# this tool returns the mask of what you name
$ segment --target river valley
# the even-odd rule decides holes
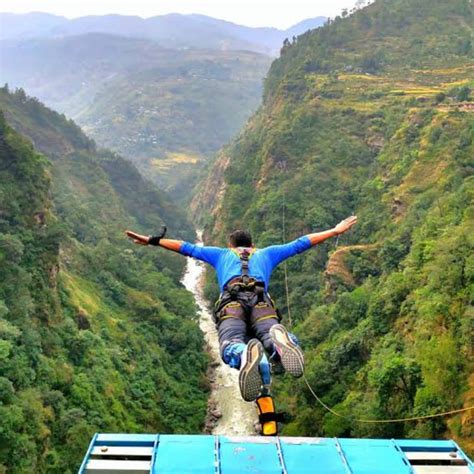
[[[212,434],[239,435],[250,435],[255,434],[254,423],[257,417],[256,409],[253,403],[249,403],[242,400],[238,386],[238,371],[229,367],[222,362],[220,357],[217,333],[212,317],[208,302],[203,295],[203,280],[205,269],[205,264],[188,257],[186,269],[182,282],[188,291],[192,292],[199,308],[199,325],[204,334],[211,360],[211,367],[214,367],[211,396],[209,402],[209,409],[208,418],[214,418],[215,422],[212,428]]]

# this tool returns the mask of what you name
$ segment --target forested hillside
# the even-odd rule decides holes
[[[183,214],[149,183],[145,182],[131,164],[110,152],[97,149],[75,124],[26,96],[22,90],[12,93],[0,88],[0,276],[0,472],[75,473],[92,434],[97,431],[136,432],[198,432],[204,420],[208,387],[204,378],[208,360],[202,351],[203,340],[195,319],[195,304],[179,283],[185,261],[157,249],[133,247],[123,234],[125,225],[149,233],[165,222],[176,236],[192,238],[194,234]]]
[[[173,197],[189,196],[200,175],[202,169],[216,152],[233,137],[257,108],[262,96],[262,83],[270,64],[270,57],[248,52],[201,52],[197,51],[174,53],[167,51],[167,57],[154,65],[111,80],[96,95],[93,102],[77,116],[77,120],[90,135],[104,145],[128,158],[147,176],[172,193]]]
[[[261,101],[263,79],[271,62],[270,57],[247,51],[213,51],[164,49],[152,41],[96,33],[65,37],[2,42],[2,67],[0,71],[0,82],[22,88],[48,105],[72,118],[98,143],[133,161],[146,176],[154,178],[159,184],[175,191],[175,195],[190,192],[204,163],[239,130]]]
[[[283,215],[285,211],[287,240],[309,232],[327,229],[354,212],[360,218],[357,227],[336,244],[334,240],[288,262],[291,309],[296,331],[306,351],[308,381],[324,402],[350,419],[336,418],[318,405],[302,381],[284,380],[277,384],[276,395],[280,407],[294,416],[283,432],[293,435],[400,437],[454,437],[472,452],[473,420],[468,414],[419,422],[388,424],[359,424],[353,418],[393,418],[422,415],[473,405],[474,382],[473,378],[474,214],[474,126],[472,34],[473,18],[469,0],[379,0],[368,7],[301,36],[286,45],[280,58],[273,63],[265,83],[264,104],[233,143],[223,150],[193,207],[202,214],[208,236],[223,244],[230,229],[249,228],[260,247],[283,240]],[[282,271],[278,270],[271,291],[286,314]]]

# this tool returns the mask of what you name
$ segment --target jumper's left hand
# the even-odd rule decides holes
[[[342,221],[334,227],[334,231],[339,235],[347,231],[354,225],[357,223],[357,216],[350,216]]]

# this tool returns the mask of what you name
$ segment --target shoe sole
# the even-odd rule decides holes
[[[263,346],[258,340],[252,339],[247,345],[245,362],[242,366],[239,373],[239,385],[242,397],[246,401],[254,401],[260,395],[262,384],[262,379],[259,370],[259,365],[263,356]]]
[[[290,338],[286,329],[281,324],[271,326],[270,334],[280,356],[281,362],[286,372],[295,377],[302,377],[304,370],[304,355],[300,347],[293,343]]]

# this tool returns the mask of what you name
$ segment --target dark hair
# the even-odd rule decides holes
[[[232,247],[251,247],[252,245],[252,239],[251,235],[248,231],[242,230],[235,230],[230,234],[229,238],[229,242]]]

